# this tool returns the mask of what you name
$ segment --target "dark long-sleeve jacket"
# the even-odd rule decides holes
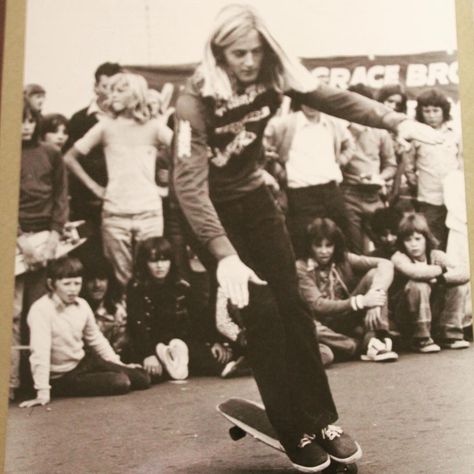
[[[127,325],[134,351],[141,363],[144,358],[155,354],[155,347],[158,342],[168,343],[173,338],[186,338],[189,331],[187,309],[185,303],[185,295],[182,288],[176,285],[167,283],[160,285],[149,283],[143,283],[133,280],[129,284],[127,290]]]
[[[263,133],[268,121],[276,112],[281,103],[282,97],[276,90],[260,84],[251,85],[224,103],[200,95],[198,79],[193,77],[177,101],[172,182],[177,199],[187,219],[198,239],[205,244],[217,259],[236,253],[227,237],[216,212],[213,203],[236,199],[263,184],[262,172],[258,164],[261,160],[263,152],[262,143]],[[407,117],[393,112],[381,104],[356,94],[322,85],[314,91],[304,94],[289,90],[288,95],[299,99],[302,103],[328,114],[373,127],[395,130],[397,125]]]
[[[54,147],[47,145],[32,145],[23,146],[21,157],[20,192],[19,205],[19,228],[21,232],[38,232],[46,230],[55,230],[61,233],[69,215],[67,180],[65,167],[59,151]]]

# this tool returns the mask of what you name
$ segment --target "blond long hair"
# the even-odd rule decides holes
[[[265,51],[262,66],[261,77],[263,82],[281,92],[292,89],[304,93],[317,89],[318,81],[300,62],[297,58],[293,57],[283,50],[279,43],[270,32],[260,16],[252,6],[244,4],[232,4],[223,8],[216,18],[213,28],[205,46],[204,57],[197,71],[197,75],[202,81],[201,92],[203,96],[210,96],[216,99],[228,100],[232,94],[232,81],[226,71],[222,54],[223,49],[227,47],[252,30],[256,30],[262,37],[265,47]]]
[[[133,103],[129,109],[134,119],[140,123],[146,123],[151,117],[147,102],[148,86],[146,79],[140,75],[126,72],[122,72],[112,76],[110,80],[110,87],[112,89],[120,84],[126,84],[129,88],[134,99]],[[106,106],[111,115],[115,117],[120,114],[115,113],[112,107],[109,99],[106,104]]]

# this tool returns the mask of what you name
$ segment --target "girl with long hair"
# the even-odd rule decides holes
[[[232,357],[232,351],[220,342],[214,340],[188,303],[188,295],[189,285],[181,280],[177,281],[171,245],[164,237],[154,237],[139,243],[133,277],[128,286],[127,293],[128,327],[137,359],[151,375],[162,375],[164,371],[173,379],[186,379],[190,373],[196,375],[220,375]]]

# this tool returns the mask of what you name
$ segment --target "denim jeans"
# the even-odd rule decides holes
[[[269,284],[265,286],[250,285],[250,303],[242,312],[242,319],[247,331],[247,353],[267,414],[283,445],[294,447],[304,433],[314,433],[337,419],[337,414],[319,352],[315,327],[308,308],[299,295],[294,254],[283,217],[266,187],[259,187],[238,200],[222,203],[213,203],[229,238],[243,261]],[[208,269],[216,292],[217,287],[215,279],[216,261],[201,247],[195,251]]]
[[[104,211],[102,215],[102,236],[104,248],[104,254],[109,260],[113,266],[116,277],[124,289],[132,276],[134,256],[137,242],[143,241],[152,237],[158,237],[163,235],[163,216],[161,212],[149,211],[137,214],[114,214]]]
[[[308,225],[317,217],[326,217],[331,219],[338,225],[346,236],[349,225],[346,208],[342,192],[337,183],[333,181],[326,184],[296,188],[287,188],[288,206],[288,211],[287,218],[288,228],[295,252],[297,258],[303,258],[307,254],[306,233]],[[350,247],[351,241],[346,243]]]
[[[426,282],[409,280],[398,297],[398,303],[395,310],[396,318],[402,332],[407,333],[413,338],[427,338],[433,336],[440,339],[463,339],[463,323],[467,285],[444,285],[438,284],[433,286]]]
[[[376,210],[385,207],[377,191],[365,191],[363,188],[347,184],[341,186],[343,194],[349,221],[348,231],[346,241],[354,253],[361,254],[367,253],[367,242],[370,237],[370,219]]]
[[[424,202],[417,202],[417,210],[424,215],[433,234],[439,242],[439,247],[442,251],[446,250],[448,235],[448,229],[445,224],[447,215],[447,208],[443,205],[435,205]]]
[[[58,378],[51,378],[52,393],[56,396],[96,396],[117,395],[126,393],[132,390],[141,390],[149,388],[150,384],[150,376],[142,369],[138,369],[126,367],[121,365],[106,361],[94,353],[86,353],[86,355],[74,369]]]

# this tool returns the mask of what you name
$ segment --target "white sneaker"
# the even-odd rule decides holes
[[[362,361],[385,362],[390,362],[398,360],[398,354],[392,350],[392,342],[390,338],[385,338],[383,343],[379,338],[372,337],[369,341],[366,354],[362,354],[360,357]]]
[[[452,349],[463,349],[468,348],[470,347],[470,343],[468,341],[464,340],[456,340],[453,339],[449,340],[442,341],[439,345],[443,348]]]
[[[156,347],[156,353],[159,359],[165,367],[171,378],[178,380],[183,380],[187,378],[189,374],[188,368],[189,358],[189,351],[187,345],[181,339],[172,339],[168,345],[159,342]]]

